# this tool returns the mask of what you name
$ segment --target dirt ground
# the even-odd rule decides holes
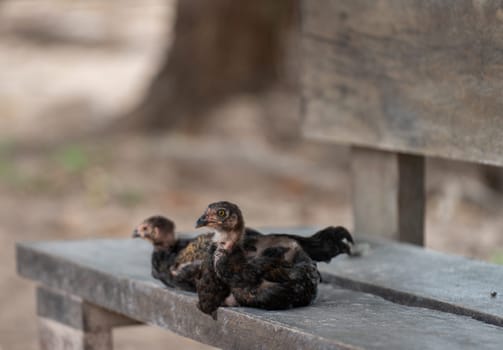
[[[249,226],[352,225],[347,148],[303,141],[280,146],[271,143],[264,135],[264,105],[261,99],[253,96],[241,96],[207,115],[212,121],[204,133],[196,135],[177,132],[154,135],[131,134],[115,135],[101,133],[103,126],[115,121],[138,101],[161,59],[170,23],[173,17],[173,2],[160,0],[136,1],[0,1],[0,270],[0,349],[35,349],[37,328],[34,312],[34,285],[16,276],[14,249],[16,241],[102,237],[126,237],[141,219],[155,213],[162,213],[174,218],[180,231],[190,231],[197,216],[209,202],[224,199],[240,203]],[[427,246],[433,249],[503,263],[503,199],[489,190],[480,179],[479,168],[469,164],[440,160],[428,160]],[[163,349],[167,347],[201,349],[205,346],[152,327],[133,327],[115,331],[116,349]],[[121,24],[126,17],[129,24],[126,28]]]

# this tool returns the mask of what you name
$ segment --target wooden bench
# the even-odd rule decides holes
[[[111,328],[140,322],[165,328],[187,337],[225,349],[422,349],[427,348],[450,349],[500,349],[503,342],[503,304],[500,296],[490,297],[493,290],[503,291],[503,270],[498,266],[433,252],[412,246],[369,238],[370,253],[360,258],[338,258],[332,264],[319,264],[326,283],[321,285],[319,298],[312,306],[284,311],[269,311],[247,308],[220,308],[216,322],[195,308],[196,294],[168,289],[150,277],[149,245],[130,240],[94,240],[24,243],[17,245],[18,273],[39,283],[37,295],[37,312],[40,320],[42,349],[112,349]],[[292,233],[303,233],[292,229]]]
[[[359,242],[368,242],[369,250],[359,258],[340,257],[330,264],[319,264],[325,283],[321,284],[319,298],[312,306],[284,311],[269,311],[247,308],[220,308],[217,322],[197,311],[195,294],[168,289],[150,277],[149,246],[130,240],[98,240],[22,243],[17,246],[18,274],[37,282],[37,313],[40,320],[42,349],[112,349],[112,327],[140,323],[155,325],[208,344],[228,349],[501,349],[503,342],[503,267],[434,252],[419,247],[424,241],[425,196],[424,192],[425,156],[436,156],[503,165],[503,31],[503,9],[498,1],[346,0],[312,0],[302,2],[302,109],[305,117],[303,128],[307,137],[330,142],[341,142],[352,146],[353,197],[355,222],[354,231]],[[415,244],[393,242],[381,236]],[[294,234],[307,231],[289,230]]]

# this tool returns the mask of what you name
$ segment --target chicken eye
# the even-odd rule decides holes
[[[217,215],[220,217],[225,217],[226,213],[225,210],[221,209],[217,211]]]

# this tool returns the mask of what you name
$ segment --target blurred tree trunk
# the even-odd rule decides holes
[[[259,0],[247,1],[225,0],[179,0],[177,4],[177,14],[174,31],[174,41],[166,56],[165,61],[158,74],[153,80],[142,103],[126,118],[126,126],[147,129],[163,129],[181,127],[193,130],[200,128],[205,124],[203,113],[233,94],[262,91],[273,85],[282,73],[283,62],[295,16],[295,0]]]

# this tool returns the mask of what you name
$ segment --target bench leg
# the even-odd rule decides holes
[[[37,313],[39,321],[39,337],[41,350],[113,350],[112,328],[120,326],[139,324],[138,322],[113,312],[87,302],[78,297],[43,287],[38,287],[37,292]]]
[[[354,226],[355,232],[371,235],[377,235],[419,245],[424,245],[425,188],[425,180],[424,157],[382,151],[353,146],[351,154],[352,165]]]

